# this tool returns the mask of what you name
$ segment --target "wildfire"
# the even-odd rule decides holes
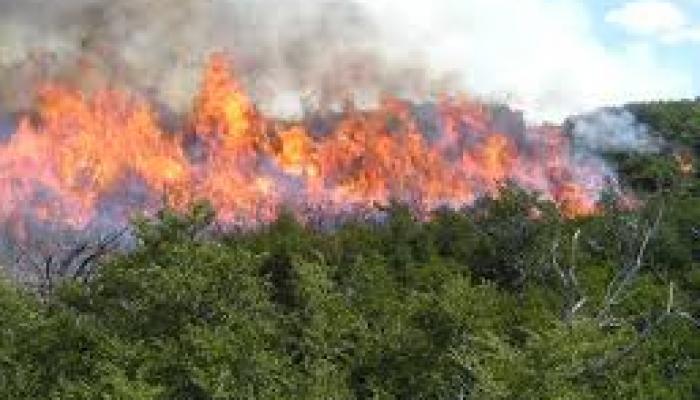
[[[442,206],[458,207],[469,204],[481,195],[496,193],[501,185],[510,180],[557,202],[568,215],[592,213],[602,185],[602,170],[573,159],[567,137],[555,127],[524,128],[514,133],[495,128],[495,119],[488,107],[463,99],[441,99],[433,105],[430,117],[419,117],[413,104],[399,99],[385,99],[379,108],[369,111],[351,109],[333,118],[331,131],[318,135],[303,122],[284,124],[260,114],[233,74],[227,57],[214,54],[204,72],[200,92],[195,98],[192,113],[181,132],[165,132],[154,109],[144,100],[123,90],[108,88],[86,95],[62,85],[48,84],[40,91],[36,117],[22,119],[13,135],[0,146],[0,219],[13,223],[29,220],[57,223],[79,230],[97,222],[125,223],[133,213],[158,209],[166,197],[176,208],[184,208],[199,198],[211,201],[222,222],[249,226],[273,220],[282,206],[299,212],[311,208],[328,215],[366,209],[395,200],[410,202],[420,214]]]

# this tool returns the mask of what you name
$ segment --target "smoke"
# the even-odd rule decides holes
[[[5,111],[25,110],[31,103],[34,86],[46,78],[71,82],[85,90],[106,84],[126,84],[177,111],[186,108],[197,85],[202,65],[213,51],[229,51],[247,89],[262,106],[273,114],[300,114],[302,96],[314,104],[329,104],[347,97],[371,99],[386,91],[402,94],[429,92],[428,75],[417,59],[404,62],[387,59],[379,45],[379,30],[366,8],[352,1],[338,0],[188,0],[170,1],[148,0],[87,0],[55,1],[33,0],[0,0],[0,78],[5,83],[0,98]]]
[[[579,149],[583,149],[598,154],[606,152],[627,152],[648,153],[661,151],[662,140],[653,135],[650,128],[646,125],[639,122],[633,114],[623,109],[602,109],[580,117],[575,117],[569,121],[571,135],[575,146]]]

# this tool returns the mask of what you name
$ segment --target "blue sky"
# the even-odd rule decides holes
[[[627,25],[609,21],[610,17],[623,10],[629,10],[635,7],[639,10],[645,7],[649,10],[649,18],[654,15],[653,10],[660,7],[668,9],[673,8],[687,20],[687,24],[683,29],[695,30],[700,32],[700,1],[692,0],[646,1],[613,0],[587,1],[593,17],[595,31],[599,36],[601,41],[612,48],[627,46],[631,43],[643,43],[650,46],[660,63],[667,65],[673,70],[680,74],[689,74],[692,78],[693,88],[695,95],[700,96],[700,45],[700,34],[695,33],[696,37],[669,42],[663,40],[663,29],[643,34],[630,29],[635,18],[630,17]],[[657,13],[655,19],[657,24],[663,25],[662,16]],[[665,29],[672,29],[672,25]],[[642,14],[636,17],[641,18]]]

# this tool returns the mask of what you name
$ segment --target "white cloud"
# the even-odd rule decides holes
[[[601,106],[641,100],[690,96],[692,91],[691,73],[666,68],[655,55],[653,48],[642,44],[631,44],[622,48],[610,49],[594,35],[590,13],[583,0],[517,0],[434,0],[430,2],[398,0],[362,0],[374,11],[389,36],[388,47],[397,51],[421,51],[428,55],[433,67],[439,71],[454,69],[464,74],[466,87],[477,95],[509,98],[511,102],[522,107],[530,118],[557,121],[565,116]]]
[[[605,18],[606,22],[616,25],[633,35],[652,37],[664,44],[677,44],[689,42],[700,42],[700,25],[692,23],[678,5],[669,1],[655,0],[638,0],[629,2],[616,9],[609,11]]]
[[[688,22],[687,18],[678,6],[668,1],[652,0],[640,0],[627,3],[616,9],[611,10],[605,17],[606,22],[618,25],[633,34],[646,35],[650,35],[665,34],[683,29],[687,26]]]
[[[688,27],[667,33],[661,36],[660,39],[663,43],[668,44],[677,44],[691,42],[696,43],[700,43],[700,26],[693,27]]]

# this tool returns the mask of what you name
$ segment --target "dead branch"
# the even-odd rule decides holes
[[[49,301],[53,294],[57,282],[68,279],[78,281],[86,282],[90,279],[97,264],[107,255],[117,250],[120,241],[128,230],[126,228],[97,239],[94,243],[89,240],[83,240],[67,249],[63,255],[57,254],[59,251],[47,255],[39,256],[34,252],[30,251],[22,246],[18,246],[18,252],[17,263],[26,263],[34,269],[38,278],[37,289],[39,296],[45,301]]]
[[[654,332],[668,319],[675,314],[673,313],[674,303],[674,285],[672,281],[669,285],[669,295],[667,301],[666,308],[662,314],[652,321],[648,321],[642,332],[638,334],[635,340],[620,350],[604,356],[588,365],[578,372],[578,374],[587,373],[599,374],[604,370],[615,366],[653,335]]]
[[[587,300],[580,287],[578,279],[576,275],[576,258],[577,246],[581,231],[579,230],[572,236],[571,247],[571,260],[566,270],[562,269],[558,262],[557,251],[559,247],[559,240],[554,241],[551,249],[552,257],[551,263],[560,278],[565,290],[566,305],[563,314],[563,318],[566,323],[570,325],[576,314],[585,304]]]
[[[606,290],[606,295],[603,301],[603,305],[599,313],[598,318],[603,326],[610,320],[609,316],[610,310],[614,305],[618,304],[621,298],[629,287],[636,279],[643,265],[644,258],[649,244],[659,227],[662,220],[664,210],[662,206],[658,212],[653,224],[646,232],[641,243],[634,262],[621,270],[610,282]]]

